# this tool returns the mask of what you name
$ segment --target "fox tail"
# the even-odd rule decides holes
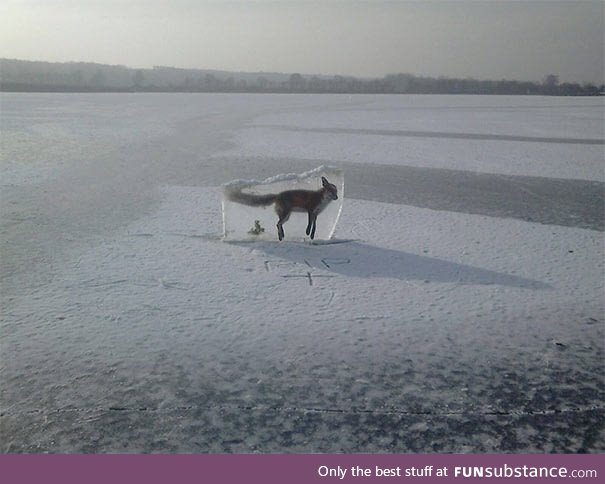
[[[231,201],[242,204],[252,206],[266,206],[274,203],[278,195],[273,194],[259,195],[242,192],[240,187],[231,187],[227,186],[225,189],[225,196]]]

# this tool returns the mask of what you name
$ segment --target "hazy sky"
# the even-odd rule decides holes
[[[548,73],[558,74],[562,81],[604,83],[604,4],[602,0],[515,0],[383,1],[326,0],[316,1],[290,0],[272,1],[252,0],[1,0],[0,5],[0,57],[33,60],[62,61],[86,61],[142,67],[157,65],[257,72],[261,71],[298,72],[305,74],[347,74],[366,77],[380,77],[388,73],[402,72],[429,76],[472,77],[480,79],[512,79],[541,81]]]

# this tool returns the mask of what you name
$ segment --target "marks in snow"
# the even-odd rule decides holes
[[[276,268],[279,272],[284,271],[290,272],[286,274],[281,274],[281,277],[285,279],[295,279],[302,278],[307,280],[310,287],[314,285],[314,278],[331,278],[335,277],[334,275],[319,273],[312,273],[313,265],[308,260],[303,259],[302,263],[294,261],[272,260],[267,260],[263,263],[267,272],[274,272]],[[331,302],[334,296],[333,293],[330,302]]]
[[[321,259],[322,263],[329,269],[332,265],[347,264],[351,263],[351,259],[344,257],[337,257],[333,258],[325,258]]]
[[[390,278],[405,281],[418,280],[427,283],[431,282],[479,285],[498,285],[538,290],[553,289],[550,285],[536,280],[427,256],[414,254],[402,251],[378,247],[358,242],[352,242],[347,244],[325,245],[320,249],[311,245],[301,245],[259,243],[254,247],[261,250],[273,258],[264,261],[265,270],[276,274],[285,279],[302,280],[313,286],[317,279],[341,276],[359,278]]]
[[[166,280],[162,278],[157,279],[141,280],[120,279],[112,280],[92,279],[81,283],[82,287],[94,288],[109,287],[124,284],[129,284],[144,287],[159,287],[165,289],[189,290],[189,284],[184,283],[177,281]]]
[[[211,410],[238,411],[262,411],[274,413],[286,413],[295,412],[305,413],[345,414],[352,415],[361,414],[415,416],[438,416],[447,417],[469,415],[469,410],[449,410],[444,409],[426,410],[411,410],[394,406],[381,408],[366,408],[354,407],[350,408],[288,405],[278,406],[270,406],[262,404],[253,404],[223,403],[211,405],[186,405],[162,407],[111,405],[107,407],[73,407],[57,408],[52,410],[37,408],[23,410],[19,409],[11,409],[0,413],[0,417],[10,417],[24,414],[33,415],[88,414],[100,414],[110,412],[145,413],[164,414],[190,412],[202,412]],[[597,405],[583,405],[570,408],[501,410],[487,406],[483,408],[473,408],[472,414],[484,416],[540,416],[566,414],[580,414],[605,411],[605,407]],[[356,382],[362,384],[369,384],[370,382],[359,378]]]
[[[267,128],[275,130],[302,132],[336,134],[372,135],[387,136],[431,138],[476,140],[487,141],[504,141],[523,142],[546,143],[571,144],[600,145],[605,145],[605,139],[593,138],[542,137],[532,136],[508,135],[476,133],[443,132],[433,131],[396,130],[380,129],[331,128],[315,128],[292,126],[268,125],[254,125],[251,127],[262,128]]]

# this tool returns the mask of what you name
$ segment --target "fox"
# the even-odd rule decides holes
[[[322,212],[331,201],[338,199],[337,187],[322,176],[322,187],[317,190],[306,190],[302,189],[288,190],[275,194],[258,195],[245,193],[238,189],[227,192],[227,198],[232,201],[251,206],[266,206],[274,204],[274,208],[278,217],[277,228],[278,238],[281,242],[284,237],[284,232],[283,225],[289,218],[292,212],[308,212],[308,224],[306,228],[306,234],[313,240],[315,235],[316,227],[316,221],[318,214]]]

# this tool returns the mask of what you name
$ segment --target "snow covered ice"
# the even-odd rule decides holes
[[[603,361],[604,339],[603,99],[463,96],[163,95],[159,94],[47,95],[2,94],[2,118],[0,412],[0,442],[2,452],[598,452],[605,451]],[[278,243],[273,208],[240,224],[240,211],[226,208],[226,221],[234,215],[239,235],[223,241],[223,184],[236,179],[264,181],[279,174],[308,172],[322,165],[341,170],[347,193],[318,217],[316,245],[305,237],[306,216],[283,225],[289,240]],[[270,191],[288,189],[299,178],[274,179]],[[248,241],[257,219],[267,239]]]

